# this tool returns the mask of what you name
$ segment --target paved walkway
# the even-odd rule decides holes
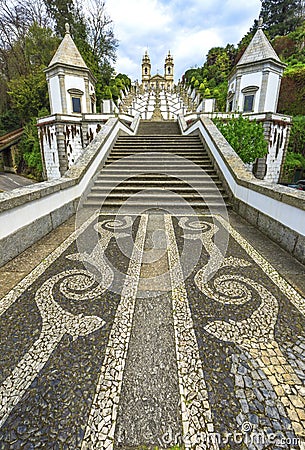
[[[0,172],[0,191],[10,191],[14,189],[33,184],[35,181],[19,175],[11,173]]]
[[[74,217],[1,269],[0,333],[1,351],[0,380],[0,449],[170,449],[304,449],[305,435],[305,284],[304,267],[235,214],[231,213],[228,221],[217,215],[183,215],[174,217],[165,214],[115,215],[110,213],[92,216],[75,230]]]

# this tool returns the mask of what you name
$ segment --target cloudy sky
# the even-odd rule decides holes
[[[202,65],[209,48],[217,46],[224,46],[228,43],[237,44],[252,25],[255,18],[258,18],[261,4],[261,0],[248,0],[240,2],[239,0],[106,0],[106,8],[108,13],[113,21],[115,35],[119,42],[117,56],[116,71],[128,74],[132,80],[141,79],[141,62],[143,54],[147,49],[151,59],[152,74],[164,72],[164,61],[169,49],[174,58],[175,68],[175,80],[177,81],[188,68]]]

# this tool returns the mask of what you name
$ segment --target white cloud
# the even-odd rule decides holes
[[[158,32],[161,29],[168,26],[171,21],[171,17],[166,7],[156,0],[108,0],[106,7],[113,21],[118,34],[118,39],[122,40],[123,38],[129,40],[134,37],[138,38],[142,36],[146,36],[150,33]]]
[[[139,70],[139,62],[133,60],[129,57],[124,56],[119,53],[118,58],[118,62],[116,66],[116,69],[117,73],[122,73],[126,74],[137,73]]]
[[[201,66],[209,49],[215,46],[223,46],[228,43],[237,44],[248,30],[258,16],[261,4],[261,0],[249,0],[242,5],[234,0],[191,0],[187,2],[181,0],[113,0],[106,0],[106,9],[113,21],[115,34],[119,42],[119,47],[116,71],[126,73],[133,79],[141,79],[141,62],[144,52],[148,48],[152,64],[152,73],[163,72],[164,60],[169,49],[174,57],[176,79],[180,78],[185,70],[196,65]]]

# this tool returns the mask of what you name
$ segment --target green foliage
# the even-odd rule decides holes
[[[42,169],[43,171],[40,149],[37,129],[36,125],[36,121],[37,120],[33,119],[25,125],[24,130],[24,134],[20,143],[20,147],[22,151],[22,157],[26,164],[27,168],[26,174],[31,175],[38,181],[42,179]]]
[[[299,15],[300,13],[298,1],[289,2],[281,0],[280,2],[273,0],[264,2],[263,13],[268,15],[268,20],[273,21],[277,20],[274,14],[281,14],[287,10],[291,16],[288,21],[282,24],[281,19],[277,25],[282,25],[288,30],[292,30],[289,34],[279,35],[273,39],[272,44],[280,57],[287,65],[282,81],[278,110],[279,112],[291,115],[296,115],[305,114],[305,22],[300,24]],[[202,67],[188,69],[182,77],[187,86],[195,87],[202,97],[210,96],[216,99],[216,110],[221,111],[226,110],[227,82],[229,74],[239,60],[252,39],[258,28],[258,22],[256,19],[249,31],[242,39],[237,46],[237,48],[229,44],[225,47],[215,47],[210,49],[206,57],[206,61]],[[264,26],[267,37],[274,36],[273,32],[275,29],[267,21]],[[278,4],[280,9],[277,12]],[[281,32],[283,34],[283,28]]]
[[[83,17],[79,9],[75,4],[73,0],[44,0],[44,1],[48,14],[52,19],[54,23],[54,27],[56,32],[59,37],[63,37],[65,33],[65,23],[69,23],[71,27],[72,34],[75,36],[79,35],[80,30],[84,27],[84,22]]]
[[[116,77],[111,79],[108,84],[103,89],[101,93],[101,98],[104,99],[110,99],[112,98],[115,102],[119,99],[121,95],[121,91],[126,90],[124,89],[129,89],[131,85],[131,81],[129,77],[127,75],[123,74],[118,74]]]
[[[120,73],[114,78],[121,80],[121,81],[123,84],[125,88],[129,89],[131,86],[131,80],[126,74],[122,74]]]
[[[229,44],[225,47],[215,47],[210,49],[207,55],[206,61],[202,67],[190,69],[186,71],[182,78],[185,83],[195,89],[201,94],[202,98],[216,98],[216,105],[218,110],[225,110],[227,90],[227,79],[229,74],[233,67],[236,54],[236,48],[232,45]]]
[[[284,166],[284,172],[283,179],[289,181],[287,182],[292,182],[294,173],[296,168],[301,168],[305,169],[305,158],[302,154],[294,152],[288,151],[286,155]]]
[[[264,26],[268,31],[271,38],[273,38],[276,36],[284,36],[295,30],[302,22],[302,0],[262,0],[261,15],[264,21]]]
[[[291,115],[304,115],[305,111],[305,66],[299,67],[291,68],[286,71],[285,75],[282,80],[279,98],[279,102],[278,107],[279,112]]]
[[[104,89],[103,89],[101,94],[103,99],[111,99],[112,97],[112,92],[110,86],[105,86]]]
[[[28,67],[29,72],[40,70],[43,68],[47,67],[55,52],[60,42],[60,40],[55,36],[50,28],[41,27],[35,21],[29,28],[27,32],[24,37],[24,43],[25,53],[27,61]]]
[[[249,163],[254,162],[256,158],[262,157],[266,155],[268,150],[268,145],[265,139],[262,125],[254,121],[244,118],[240,115],[237,119],[232,119],[226,122],[217,118],[213,120],[215,124],[232,147],[235,151],[245,163]]]
[[[13,110],[8,110],[0,116],[0,136],[15,130],[19,128],[21,128],[21,123],[19,119],[16,115]]]
[[[12,79],[8,84],[9,92],[12,102],[14,111],[23,123],[32,117],[37,117],[40,109],[48,106],[48,91],[44,71],[41,69],[35,73],[31,73],[26,76],[22,76]]]
[[[288,149],[289,152],[299,153],[305,157],[305,116],[296,116],[294,117],[293,118],[292,125],[289,142]]]

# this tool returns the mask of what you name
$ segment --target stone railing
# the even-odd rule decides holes
[[[305,192],[296,190],[280,185],[257,179],[246,169],[245,165],[209,118],[202,116],[195,122],[188,126],[185,118],[180,116],[179,124],[183,134],[198,133],[202,140],[226,189],[235,210],[242,216],[302,262],[305,263]]]
[[[103,165],[117,138],[122,133],[135,134],[139,123],[139,115],[133,119],[129,127],[118,118],[110,118],[86,149],[75,165],[68,170],[63,177],[56,180],[44,182],[0,194],[0,219],[1,223],[0,234],[0,266],[17,255],[72,216],[77,210],[79,200],[90,184],[98,169]]]

